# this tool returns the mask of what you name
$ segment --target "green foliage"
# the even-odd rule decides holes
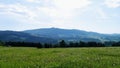
[[[0,42],[0,46],[4,46],[4,44],[1,40]]]
[[[120,42],[116,42],[115,44],[114,42],[112,46],[120,46]]]
[[[66,47],[67,44],[66,43],[64,40],[61,40],[59,43],[60,47]]]
[[[46,48],[47,49],[42,48],[42,49],[22,47],[1,47],[0,50],[0,68],[120,68],[120,47],[111,47],[105,48],[107,47],[95,48],[48,48],[50,49]]]

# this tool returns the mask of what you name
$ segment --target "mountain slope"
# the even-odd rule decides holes
[[[119,35],[109,34],[102,34],[93,32],[89,32],[85,31],[72,29],[70,30],[71,29],[66,29],[52,28],[44,28],[42,29],[28,30],[22,32],[28,33],[32,35],[42,37],[46,37],[56,39],[58,40],[63,39],[69,41],[81,41],[79,40],[86,41],[96,41],[100,42],[107,41],[120,41],[120,35],[118,34]]]
[[[57,41],[54,40],[49,38],[39,37],[31,35],[27,33],[20,32],[12,31],[0,31],[0,40],[3,41],[18,41],[31,42],[35,42],[48,43],[52,43]]]
[[[3,41],[19,41],[30,42],[34,42],[49,43],[55,43],[59,41],[59,40],[74,41],[87,41],[85,42],[92,41],[100,42],[109,41],[120,41],[120,34],[103,34],[92,32],[88,32],[86,31],[71,29],[72,30],[68,29],[50,28],[44,28],[42,29],[28,30],[19,32],[15,31],[0,31],[0,40]]]

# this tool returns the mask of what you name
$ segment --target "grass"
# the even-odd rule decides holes
[[[0,68],[120,68],[120,47],[115,47],[93,48],[60,48],[40,49],[34,48],[18,47],[0,47]]]

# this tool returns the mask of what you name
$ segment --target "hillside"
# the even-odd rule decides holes
[[[35,36],[44,37],[52,38],[58,40],[65,39],[63,40],[72,41],[80,41],[78,40],[87,41],[95,41],[99,42],[108,41],[120,41],[120,34],[102,34],[94,32],[89,32],[81,30],[71,29],[66,29],[52,28],[44,28],[42,29],[29,30],[23,31],[23,32],[31,34]]]
[[[56,43],[61,40],[70,41],[86,41],[84,42],[93,41],[99,42],[112,41],[120,41],[120,34],[102,34],[94,32],[89,32],[81,30],[72,29],[68,29],[52,28],[44,28],[40,29],[29,30],[21,31],[17,32],[19,31],[0,31],[0,40],[3,41],[19,41],[30,42],[34,42],[49,43]]]
[[[28,42],[37,42],[48,43],[52,43],[57,41],[54,40],[49,38],[41,37],[34,36],[27,33],[20,32],[14,31],[0,31],[0,40],[3,41],[19,41],[23,42],[21,41]]]

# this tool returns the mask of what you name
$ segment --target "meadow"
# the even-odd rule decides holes
[[[25,47],[0,47],[0,68],[120,68],[120,47],[107,47],[91,48],[41,48],[41,49]]]

